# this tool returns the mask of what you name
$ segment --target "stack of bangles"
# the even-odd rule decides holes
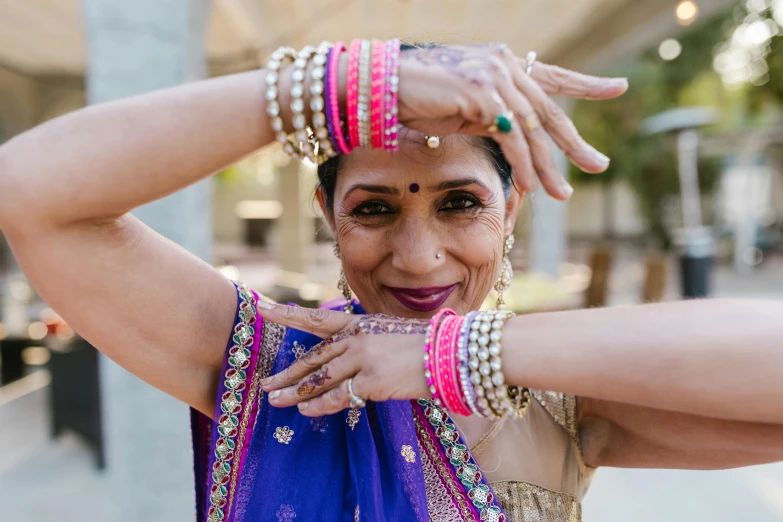
[[[306,159],[319,164],[339,154],[348,154],[356,147],[398,151],[398,97],[400,42],[397,38],[386,42],[356,39],[347,46],[342,42],[323,42],[316,48],[308,46],[297,52],[289,47],[281,47],[272,54],[267,65],[265,81],[266,87],[267,112],[277,139],[289,155],[298,159]],[[293,61],[291,70],[290,107],[293,133],[286,132],[279,100],[279,80],[282,66]],[[340,106],[338,75],[340,59],[343,53],[347,53],[347,74],[345,107]],[[305,107],[310,109],[311,119],[307,121]]]
[[[502,369],[501,348],[502,330],[506,321],[515,314],[505,310],[492,310],[484,312],[472,312],[462,318],[449,309],[445,309],[438,312],[430,321],[426,336],[424,363],[425,376],[435,404],[460,415],[498,418],[508,415],[524,416],[529,404],[530,394],[527,388],[507,387]]]

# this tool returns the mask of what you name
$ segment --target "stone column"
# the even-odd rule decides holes
[[[530,267],[535,272],[542,273],[557,278],[560,274],[560,267],[567,258],[567,203],[552,199],[540,186],[532,199],[532,214],[530,246]],[[564,177],[568,180],[570,161],[553,143],[551,147],[555,164]],[[568,113],[571,107],[569,100],[558,100],[561,107]]]
[[[104,357],[101,361],[101,388],[107,463],[114,522],[133,522],[141,520],[192,521],[194,509],[192,463],[188,411],[186,406],[147,385]],[[89,103],[96,103],[137,94],[202,78],[207,74],[204,53],[205,33],[210,4],[209,0],[82,0],[88,51],[88,68],[87,85]],[[211,261],[211,186],[208,180],[133,212],[146,224],[207,261]]]
[[[283,207],[283,212],[278,222],[277,260],[284,271],[307,274],[307,256],[311,249],[315,234],[313,218],[307,207],[311,188],[308,178],[312,174],[301,161],[292,161],[277,169],[279,197]]]

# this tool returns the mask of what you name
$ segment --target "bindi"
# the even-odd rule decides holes
[[[409,187],[410,192],[412,193],[416,193],[418,192],[420,188],[418,184],[416,183],[412,183]]]

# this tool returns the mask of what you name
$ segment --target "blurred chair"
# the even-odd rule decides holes
[[[50,389],[51,419],[52,435],[56,437],[65,429],[78,433],[91,445],[95,453],[98,468],[103,469],[105,465],[101,417],[99,375],[99,352],[83,338],[75,337],[67,343],[63,343],[50,336],[48,344],[51,352],[49,367],[52,378]]]
[[[609,278],[613,257],[613,253],[610,248],[602,246],[595,248],[591,254],[589,264],[591,271],[591,276],[589,285],[585,291],[584,308],[602,307],[606,306],[609,287]]]
[[[647,255],[645,261],[645,277],[641,299],[641,303],[653,303],[660,302],[664,299],[666,284],[666,256],[659,253]]]

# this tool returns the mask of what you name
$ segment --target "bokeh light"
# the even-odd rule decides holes
[[[692,0],[683,0],[676,6],[676,15],[678,20],[681,25],[690,25],[697,18],[699,10],[697,4]]]
[[[671,61],[679,57],[682,51],[682,46],[678,40],[674,39],[667,39],[662,42],[659,47],[659,54],[661,58],[667,61]]]

